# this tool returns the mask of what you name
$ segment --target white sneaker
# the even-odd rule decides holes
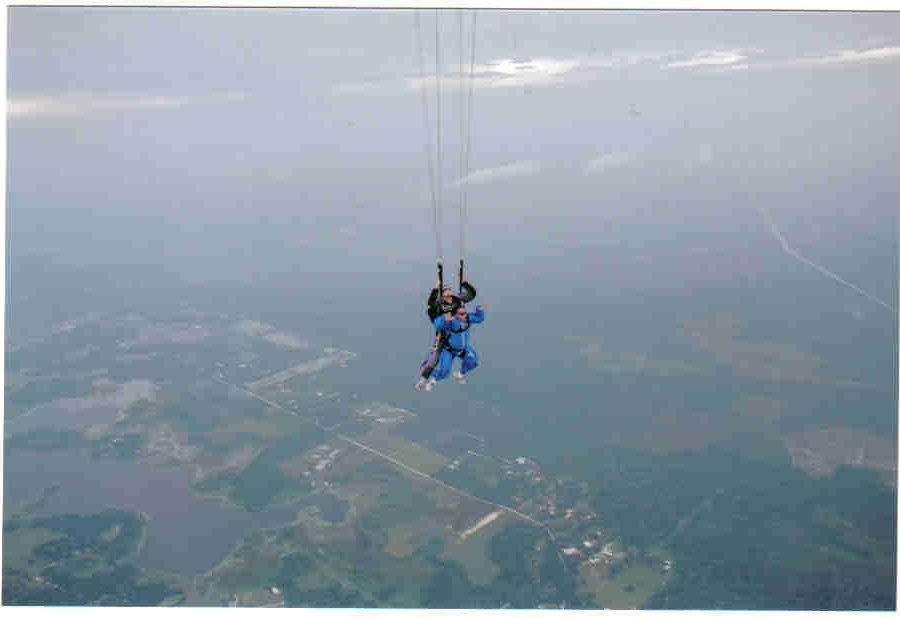
[[[416,383],[414,388],[418,391],[423,391],[426,389],[427,379],[423,377],[421,377]]]
[[[466,379],[464,375],[460,372],[458,371],[453,373],[453,377],[456,381],[456,382],[460,384],[464,384],[466,383]]]
[[[429,378],[431,379],[428,379],[424,386],[424,388],[426,392],[430,392],[437,381],[433,378]]]

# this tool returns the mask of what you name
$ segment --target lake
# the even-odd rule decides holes
[[[260,528],[285,526],[294,520],[299,507],[292,505],[283,505],[252,513],[227,507],[215,501],[203,499],[192,493],[188,477],[182,469],[111,459],[93,459],[71,450],[42,453],[8,448],[4,456],[4,476],[5,520],[18,509],[40,497],[43,491],[55,486],[59,488],[31,514],[38,516],[93,513],[108,507],[143,512],[149,516],[146,541],[134,560],[138,566],[165,570],[189,576],[202,573],[214,567],[234,549],[248,532]]]

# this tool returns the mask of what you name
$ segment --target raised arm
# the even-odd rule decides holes
[[[483,307],[479,305],[474,312],[470,313],[468,317],[471,323],[480,323],[484,321],[485,317]]]

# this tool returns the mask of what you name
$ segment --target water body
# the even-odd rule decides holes
[[[214,567],[236,547],[247,533],[257,529],[288,525],[296,515],[298,506],[284,505],[253,513],[226,507],[215,501],[203,499],[192,493],[187,475],[178,468],[152,466],[146,463],[106,459],[92,459],[73,451],[42,453],[15,449],[6,451],[4,483],[5,517],[39,498],[44,491],[53,487],[59,488],[31,514],[38,516],[65,514],[90,514],[109,507],[146,513],[149,517],[144,545],[134,560],[138,566],[170,571],[188,576],[200,574]]]
[[[44,428],[52,428],[58,430],[82,430],[92,425],[113,421],[120,412],[139,400],[154,398],[155,387],[151,382],[144,380],[133,380],[122,384],[113,385],[113,390],[107,394],[89,397],[60,399],[37,405],[24,415],[7,421],[4,428],[8,435]]]

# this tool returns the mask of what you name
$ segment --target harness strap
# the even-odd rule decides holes
[[[443,349],[447,349],[455,356],[463,356],[465,352],[465,348],[454,348],[449,342],[449,334],[446,330],[441,332],[442,338],[441,345]],[[450,333],[462,333],[468,331],[472,323],[467,320],[464,328],[460,329],[454,329],[451,325]]]
[[[465,348],[459,349],[452,347],[449,343],[445,343],[444,348],[445,349],[451,352],[451,354],[457,357],[463,357],[465,354]]]

